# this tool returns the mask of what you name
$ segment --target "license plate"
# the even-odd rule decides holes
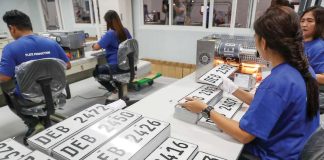
[[[210,129],[217,131],[221,131],[220,130],[212,120],[208,118],[207,119],[203,117],[201,117],[201,118],[197,123],[197,125]]]
[[[43,131],[28,139],[28,144],[32,147],[41,151],[50,153],[51,155],[51,150],[54,146],[70,136],[75,134],[82,129],[98,120],[115,111],[115,109],[112,109],[110,105],[101,105],[97,104],[84,110],[76,114],[61,122],[56,124],[49,128]]]
[[[167,140],[162,143],[159,147],[146,158],[146,160],[160,160],[164,159],[168,160],[172,159],[183,160],[191,160],[196,154],[198,149],[198,145],[197,145],[183,141],[178,139],[172,138],[168,138]]]
[[[82,131],[76,135],[54,148],[52,153],[54,158],[68,160],[78,160],[90,153],[95,149],[109,140],[128,127],[133,124],[141,118],[141,115],[137,114],[124,110],[120,110],[111,114],[105,118],[97,122],[88,128]]]
[[[230,98],[226,97],[224,97],[214,106],[214,110],[220,114],[228,118],[232,118],[236,112],[240,109],[243,103],[243,102]]]
[[[37,150],[34,151],[23,158],[19,160],[55,160],[55,159]]]
[[[107,143],[105,144],[85,159],[88,160],[104,160],[102,159],[109,160],[140,160],[144,159],[156,148],[166,139],[170,136],[170,124],[168,123],[144,117],[144,118],[137,122]]]
[[[19,143],[14,140],[9,138],[10,139],[3,140],[5,141],[0,142],[0,159],[3,160],[8,159],[13,160],[17,160],[25,156],[31,152],[32,152],[31,150]]]
[[[190,97],[198,99],[202,101],[207,104],[213,99],[216,98],[218,98],[218,101],[222,96],[222,90],[221,90],[214,86],[210,85],[204,85],[202,86],[191,93],[180,100],[179,99],[179,103],[184,103],[186,102],[185,97]]]
[[[199,82],[209,84],[216,86],[219,86],[222,82],[222,76],[227,77],[229,76],[237,70],[237,68],[229,65],[223,64],[221,64],[217,66],[209,71],[201,77],[199,78]]]
[[[199,151],[201,152],[198,152],[196,156],[195,156],[193,160],[226,160],[226,159],[215,156],[204,152]]]

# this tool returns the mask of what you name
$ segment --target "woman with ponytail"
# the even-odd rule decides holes
[[[324,8],[319,6],[314,6],[316,7],[311,7],[304,11],[301,17],[300,23],[303,33],[305,52],[310,64],[314,70],[316,74],[316,78],[319,85],[322,85],[320,95],[320,111],[322,115],[324,112]]]
[[[105,49],[106,55],[105,55],[107,63],[108,64],[102,65],[97,65],[95,70],[93,72],[93,76],[95,77],[99,74],[105,74],[109,75],[119,73],[126,72],[118,68],[118,63],[117,56],[119,44],[124,41],[128,39],[131,39],[132,37],[127,29],[123,27],[123,26],[119,17],[119,16],[116,11],[110,10],[105,14],[104,18],[106,22],[107,26],[107,31],[98,42],[92,46],[93,50]],[[109,91],[115,93],[110,96],[110,98],[115,99],[119,96],[116,93],[115,87],[113,86],[109,83],[98,81],[101,84]]]
[[[281,6],[276,6],[268,9],[254,24],[256,48],[264,59],[271,62],[273,67],[269,76],[262,81],[254,96],[238,88],[232,81],[227,78],[223,78],[223,83],[221,87],[223,90],[232,94],[244,102],[250,105],[248,109],[239,122],[227,118],[213,110],[209,110],[207,105],[196,99],[188,98],[188,102],[180,104],[195,113],[208,111],[210,118],[219,128],[245,145],[241,156],[242,160],[246,155],[256,157],[262,159],[299,159],[302,150],[307,140],[311,135],[319,126],[318,97],[318,87],[313,70],[309,66],[307,59],[304,54],[302,33],[300,28],[298,15],[289,7]]]

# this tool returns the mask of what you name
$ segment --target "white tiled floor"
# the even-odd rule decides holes
[[[107,96],[107,91],[103,89],[101,85],[92,78],[89,78],[69,85],[70,86],[72,98],[68,100],[63,110],[57,110],[57,112],[65,116],[70,116],[88,107],[98,103],[103,105]],[[4,139],[16,137],[15,139],[19,142],[22,142],[22,138],[27,129],[22,120],[17,116],[6,106],[1,108],[0,109],[0,141],[4,140]],[[130,91],[128,94],[131,100],[134,99],[141,99],[150,94],[176,81],[176,79],[163,77],[160,77],[154,80],[154,84],[151,86],[147,86],[143,87],[140,91]],[[82,97],[88,98],[86,99],[80,97]],[[95,96],[97,98],[91,98]]]

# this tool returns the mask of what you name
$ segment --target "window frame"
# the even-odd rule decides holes
[[[143,10],[144,0],[140,0],[140,14],[139,18],[140,24],[139,29],[160,30],[169,30],[190,31],[205,31],[215,33],[213,32],[217,31],[217,33],[238,34],[243,33],[249,34],[253,34],[254,32],[252,27],[252,22],[254,22],[256,9],[257,0],[252,0],[251,6],[249,6],[249,20],[248,27],[246,28],[235,28],[236,13],[237,5],[238,0],[233,0],[231,21],[230,26],[231,27],[213,27],[212,25],[213,21],[212,23],[213,16],[209,16],[209,23],[208,28],[204,27],[206,26],[206,21],[207,17],[206,10],[203,13],[203,25],[201,26],[194,26],[178,25],[174,25],[172,24],[172,20],[173,19],[169,18],[169,25],[155,25],[145,24],[144,21],[144,12]],[[204,0],[204,7],[206,8],[207,6],[207,2],[209,1],[210,3],[210,8],[214,8],[214,0],[209,0]],[[172,4],[173,0],[168,0],[169,4],[169,8],[172,8]],[[172,15],[172,9],[169,9],[169,17]],[[210,14],[211,15],[213,15],[213,9],[209,10]]]
[[[71,15],[72,13],[74,21],[73,23],[74,27],[85,27],[89,26],[87,27],[92,27],[98,24],[97,23],[96,13],[97,9],[95,9],[97,4],[98,3],[94,2],[96,0],[89,0],[89,5],[90,19],[90,23],[77,23],[76,21],[75,12],[74,14],[74,9],[71,10]],[[72,7],[74,7],[73,4],[73,0],[70,1]],[[94,12],[95,14],[93,14]]]

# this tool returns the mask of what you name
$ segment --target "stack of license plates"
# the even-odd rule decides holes
[[[225,64],[221,64],[217,66],[209,71],[205,74],[199,78],[198,82],[212,85],[217,86],[219,86],[222,82],[222,78],[220,77],[228,77],[236,71],[237,69],[236,67]]]
[[[19,143],[14,140],[10,138],[0,142],[0,159],[3,160],[16,160],[20,159],[24,157],[33,151],[31,151],[31,150]]]
[[[233,98],[224,97],[214,106],[214,110],[220,114],[221,114],[226,117],[232,119],[235,114],[238,110],[239,111],[242,106],[243,102]],[[211,129],[218,131],[220,131],[218,127],[216,125],[211,119],[207,119],[203,117],[201,117],[201,118],[197,123],[198,125]]]
[[[51,155],[53,148],[64,141],[65,141],[74,135],[78,133],[92,124],[101,119],[114,112],[119,108],[126,105],[124,101],[121,100],[107,105],[103,105],[97,104],[86,109],[76,114],[61,122],[56,124],[45,130],[28,139],[28,143],[31,147],[47,154]]]
[[[199,99],[204,103],[212,105],[219,101],[222,97],[223,91],[214,86],[210,85],[203,85],[191,93],[187,95],[177,102],[180,103],[184,103],[186,102],[185,97],[190,97]],[[181,120],[185,121],[189,123],[196,124],[197,122],[201,117],[201,115],[196,113],[193,113],[191,112],[179,105],[176,105],[175,108],[174,117]]]

